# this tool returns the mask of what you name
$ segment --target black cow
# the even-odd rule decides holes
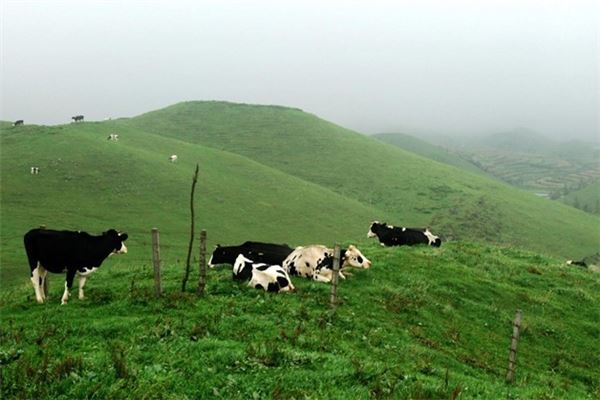
[[[24,121],[22,120],[18,120],[14,122],[13,125],[14,126],[23,125],[24,123]]]
[[[281,265],[288,255],[294,250],[285,244],[276,244],[257,242],[248,241],[238,246],[223,246],[217,245],[208,263],[211,268],[220,264],[227,264],[234,265],[236,258],[241,254],[257,263],[265,263],[271,265]]]
[[[75,122],[79,122],[84,120],[84,116],[82,115],[77,115],[70,118]]]
[[[123,242],[129,237],[126,233],[119,233],[112,228],[99,236],[93,236],[85,232],[63,231],[40,229],[32,229],[24,235],[24,243],[31,272],[31,280],[35,291],[36,299],[39,303],[43,303],[45,298],[43,287],[44,280],[47,272],[58,273],[66,272],[65,290],[61,300],[61,304],[67,304],[75,275],[79,275],[79,298],[84,299],[83,288],[88,276],[96,270],[109,255],[119,253],[127,253],[127,249]]]
[[[425,244],[437,247],[441,247],[441,239],[430,232],[428,228],[414,228],[396,227],[374,221],[371,225],[367,236],[370,238],[377,237],[382,246],[393,246],[410,245]]]

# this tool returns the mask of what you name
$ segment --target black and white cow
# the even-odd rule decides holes
[[[428,228],[414,228],[396,227],[375,221],[371,225],[367,235],[370,238],[377,237],[382,246],[393,246],[410,245],[425,244],[436,247],[441,247],[441,239],[430,232]]]
[[[107,138],[107,140],[116,141],[120,140],[119,139],[119,135],[114,133],[111,133]]]
[[[216,265],[223,264],[233,265],[240,254],[258,263],[265,263],[271,265],[280,265],[293,250],[285,244],[275,244],[259,242],[248,241],[238,246],[223,246],[217,245],[208,263],[211,268]]]
[[[239,254],[234,263],[233,272],[233,279],[247,281],[249,286],[271,292],[293,291],[295,289],[287,272],[279,265],[271,265],[263,263],[257,263]]]
[[[82,115],[77,115],[70,118],[75,122],[80,122],[84,120],[84,116]]]
[[[169,161],[174,163],[175,162],[177,161],[178,157],[177,155],[172,155],[169,157]]]
[[[31,167],[30,169],[30,173],[33,175],[35,175],[39,174],[40,170],[39,167]]]
[[[24,121],[22,120],[16,120],[13,124],[13,126],[17,126],[25,124],[24,123]]]
[[[43,285],[47,272],[58,273],[66,272],[65,290],[61,300],[61,304],[67,304],[75,275],[79,275],[79,300],[84,298],[83,288],[88,276],[96,270],[109,255],[119,253],[127,253],[127,249],[123,242],[129,237],[126,233],[119,233],[112,228],[99,236],[93,236],[85,232],[63,231],[40,229],[32,229],[24,235],[24,243],[31,272],[31,281],[35,290],[36,300],[40,303],[44,303],[45,295],[43,289]]]
[[[292,276],[300,276],[323,282],[331,282],[333,269],[334,249],[321,245],[310,245],[308,246],[298,246],[283,262],[283,267]],[[346,249],[341,249],[340,254],[341,262],[339,274],[340,278],[344,279],[343,270],[351,267],[368,269],[372,264],[355,246],[351,245]]]

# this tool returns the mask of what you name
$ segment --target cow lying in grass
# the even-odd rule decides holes
[[[47,272],[58,273],[66,273],[65,290],[61,300],[61,304],[67,304],[75,275],[79,275],[79,300],[84,298],[83,288],[88,276],[100,267],[103,261],[110,255],[120,253],[127,253],[127,249],[123,242],[128,238],[127,234],[111,229],[98,236],[93,236],[85,232],[63,231],[40,229],[32,229],[24,235],[24,244],[27,255],[31,273],[31,281],[33,285],[37,302],[44,303],[45,295],[43,288],[44,282]]]
[[[275,292],[292,291],[295,289],[286,271],[280,265],[270,265],[262,263],[257,263],[239,254],[235,261],[233,269],[233,278],[236,280],[248,281],[248,286],[264,290],[270,292]]]
[[[425,244],[436,247],[441,247],[441,239],[430,232],[428,228],[414,228],[396,227],[375,221],[371,225],[367,235],[370,238],[377,237],[382,246],[395,246],[410,245]]]
[[[276,244],[257,242],[248,241],[238,246],[222,246],[218,245],[213,252],[208,264],[212,269],[215,265],[224,264],[233,265],[239,254],[241,254],[257,263],[264,263],[272,265],[282,265],[283,260],[294,250],[285,244]]]
[[[331,282],[333,269],[333,262],[334,250],[325,246],[320,245],[298,246],[283,262],[284,269],[291,275],[301,276],[322,282]],[[355,246],[351,245],[346,249],[340,251],[340,264],[339,278],[346,279],[342,271],[351,267],[368,269],[372,264]]]

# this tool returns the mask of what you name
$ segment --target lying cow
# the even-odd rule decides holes
[[[116,141],[120,140],[119,139],[119,135],[114,133],[111,133],[107,138],[107,140]]]
[[[322,282],[331,282],[333,270],[334,249],[320,245],[298,246],[283,262],[284,269],[291,275],[301,276]],[[339,278],[346,279],[342,271],[351,267],[368,269],[372,264],[355,246],[351,245],[346,249],[341,249],[340,254],[340,264]]]
[[[262,289],[269,292],[293,291],[295,289],[286,271],[280,265],[271,265],[263,263],[257,263],[239,254],[235,261],[233,269],[233,278],[236,280],[249,280],[248,285],[257,289]]]
[[[374,221],[371,225],[367,235],[370,238],[377,237],[382,246],[393,246],[410,245],[425,244],[436,247],[441,247],[441,239],[430,232],[428,228],[414,228],[396,227]]]
[[[61,231],[41,229],[32,229],[24,235],[24,243],[31,272],[31,279],[35,292],[37,303],[43,303],[45,298],[43,288],[44,280],[48,271],[54,273],[61,273],[66,272],[65,290],[61,300],[61,304],[67,304],[75,275],[79,275],[79,300],[84,298],[83,288],[88,276],[96,270],[109,255],[119,253],[127,253],[127,249],[123,242],[129,237],[126,233],[119,233],[112,228],[99,236],[93,236],[85,232]]]
[[[264,263],[272,265],[282,265],[283,260],[294,250],[285,244],[276,244],[257,242],[248,241],[238,246],[223,246],[217,245],[208,263],[211,268],[216,265],[223,264],[233,265],[240,254],[258,263]]]
[[[176,162],[178,158],[178,156],[176,155],[172,155],[169,157],[169,161],[172,162]]]

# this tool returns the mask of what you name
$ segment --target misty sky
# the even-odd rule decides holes
[[[177,1],[51,1],[1,0],[1,92],[0,119],[49,124],[67,123],[72,115],[84,114],[88,120],[131,116],[186,100],[214,100],[294,106],[344,126],[366,133],[383,132],[491,133],[523,126],[557,138],[581,137],[599,139],[599,43],[600,7],[591,1],[367,1]]]

